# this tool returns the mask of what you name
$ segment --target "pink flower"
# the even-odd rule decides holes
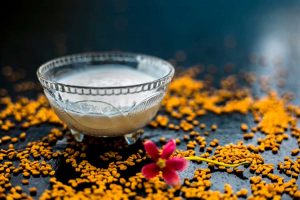
[[[175,140],[170,140],[163,148],[161,154],[160,154],[158,149],[155,143],[149,140],[144,143],[144,147],[147,153],[151,158],[154,162],[146,165],[142,168],[142,174],[148,179],[150,179],[158,175],[160,171],[162,171],[162,175],[165,181],[170,185],[178,185],[180,181],[177,171],[181,171],[185,170],[188,164],[187,160],[183,158],[177,157],[170,158],[170,157],[176,149],[176,145]]]

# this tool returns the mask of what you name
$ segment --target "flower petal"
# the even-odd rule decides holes
[[[169,141],[163,148],[161,156],[162,158],[166,159],[170,157],[172,155],[176,148],[176,143],[174,139],[173,139]]]
[[[142,169],[142,173],[145,178],[150,179],[158,175],[160,170],[158,166],[154,163],[152,163],[145,165]]]
[[[165,167],[163,170],[163,177],[167,184],[174,186],[179,184],[180,180],[178,175],[175,170],[171,169],[172,168]]]
[[[144,147],[147,153],[152,159],[156,161],[159,157],[159,151],[155,143],[150,140],[148,140],[144,142]]]
[[[182,171],[186,169],[188,165],[188,161],[184,158],[175,157],[173,158],[172,158],[166,161],[166,165],[167,167],[177,171]]]

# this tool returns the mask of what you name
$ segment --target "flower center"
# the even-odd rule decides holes
[[[166,162],[165,159],[159,158],[157,162],[156,163],[157,166],[161,169],[162,169],[166,166]]]

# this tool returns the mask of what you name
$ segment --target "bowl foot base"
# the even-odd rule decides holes
[[[86,139],[91,138],[93,138],[93,141],[96,138],[103,139],[107,138],[114,139],[121,139],[123,140],[125,144],[130,145],[135,144],[136,142],[144,132],[142,129],[136,131],[125,135],[124,136],[116,137],[96,137],[85,135],[80,132],[77,131],[73,129],[70,129],[71,132],[74,138],[77,142],[82,142]]]
[[[70,129],[71,132],[74,138],[77,142],[82,142],[84,138],[84,134],[81,133],[73,129]]]
[[[140,137],[143,133],[145,131],[141,130],[137,130],[139,131],[136,131],[132,133],[126,134],[124,137],[124,139],[128,145],[130,145],[136,143],[136,142]]]

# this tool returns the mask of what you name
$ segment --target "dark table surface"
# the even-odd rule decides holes
[[[281,65],[287,72],[285,88],[279,88],[274,84],[274,89],[281,93],[288,91],[294,92],[295,96],[294,103],[299,103],[299,99],[300,45],[300,1],[294,1],[255,0],[247,1],[204,1],[200,0],[180,1],[137,1],[114,0],[110,1],[30,1],[7,1],[0,6],[0,64],[2,68],[8,65],[26,75],[19,83],[26,81],[37,81],[35,74],[37,67],[47,60],[60,56],[75,53],[94,51],[118,50],[143,53],[158,56],[168,60],[175,64],[178,69],[184,69],[190,66],[202,64],[206,69],[216,68],[215,78],[216,82],[229,74],[224,72],[223,67],[229,65],[235,66],[230,73],[238,74],[242,72],[250,71],[260,75],[268,75],[275,84],[277,68],[271,63],[279,59],[285,64]],[[221,145],[229,143],[235,143],[244,137],[239,129],[241,123],[245,122],[249,124],[253,123],[251,116],[242,116],[237,114],[222,116],[211,115],[207,115],[201,120],[209,126],[213,123],[218,124],[219,129],[212,135],[206,137],[208,143],[215,138],[219,139]],[[243,187],[250,191],[249,177],[246,172],[243,177],[215,171],[211,179],[212,185],[211,189],[223,191],[224,183],[230,183],[235,191]],[[282,146],[279,153],[275,155],[268,151],[263,153],[266,163],[276,163],[290,153],[291,149],[297,148],[296,142],[292,140],[286,140]],[[0,88],[6,89],[10,97],[25,96],[34,98],[42,91],[38,90],[23,92],[16,92],[11,82],[1,75],[0,82]],[[65,183],[73,175],[62,159],[51,161],[57,172],[57,178]],[[163,129],[153,129],[146,127],[144,136],[158,141],[162,132],[166,138],[174,137],[175,132]],[[47,125],[31,128],[26,142],[38,139],[45,135],[51,126]],[[38,186],[38,196],[49,187],[48,179],[34,178],[30,186]],[[205,164],[197,165],[193,163],[181,177],[191,177],[195,169],[205,166]],[[12,183],[19,184],[21,177],[14,177]],[[259,62],[250,62],[253,56],[259,57]],[[254,86],[253,91],[259,96],[261,92]],[[19,130],[14,130],[9,134],[15,134]],[[130,147],[129,151],[133,150],[138,147]],[[0,131],[2,137],[6,132]],[[289,199],[285,194],[284,199]],[[183,134],[181,131],[175,134]]]

